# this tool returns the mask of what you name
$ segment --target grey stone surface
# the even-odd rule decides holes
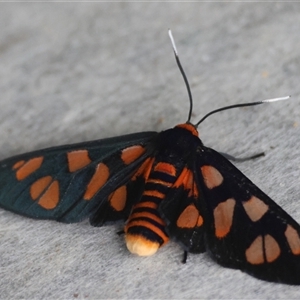
[[[188,106],[187,93],[174,59],[167,33],[168,28],[172,29],[183,64],[191,84],[195,102],[193,116],[195,121],[212,109],[239,102],[254,101],[291,94],[292,101],[224,112],[211,117],[201,125],[200,132],[203,142],[214,149],[238,156],[245,156],[264,151],[265,157],[237,165],[246,175],[296,219],[300,222],[300,113],[299,101],[300,51],[300,3],[128,3],[0,3],[0,159],[16,154],[45,147],[77,142],[147,130],[162,130],[186,121]],[[260,281],[239,271],[220,267],[205,254],[189,256],[187,264],[181,265],[182,249],[172,242],[152,257],[140,258],[129,254],[122,239],[114,233],[121,227],[92,228],[87,222],[70,225],[47,221],[35,221],[0,210],[0,299],[25,299],[174,298],[188,298],[251,299],[255,298],[284,299],[299,298],[299,288]]]

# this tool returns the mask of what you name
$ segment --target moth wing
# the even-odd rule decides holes
[[[78,222],[97,213],[98,217],[94,225],[100,225],[107,222],[126,218],[131,204],[127,198],[127,185],[136,171],[153,151],[152,142],[157,134],[156,132],[143,132],[140,133],[76,144],[50,148],[12,157],[0,162],[0,207],[25,216],[38,219],[51,219],[67,223]],[[135,189],[135,181],[130,186],[131,191]],[[108,214],[101,214],[101,208],[105,209]]]
[[[217,262],[226,267],[237,268],[263,280],[293,284],[300,284],[300,227],[298,223],[226,159],[216,151],[203,146],[203,151],[199,152],[197,162],[198,173],[197,183],[203,194],[203,206],[205,210],[206,224],[206,248],[209,253]]]
[[[200,253],[205,251],[204,235],[205,231],[204,226],[205,218],[203,214],[204,213],[199,204],[199,190],[196,184],[193,164],[194,160],[191,158],[190,163],[191,167],[189,169],[188,164],[182,170],[175,183],[170,189],[166,197],[159,206],[160,213],[166,224],[166,230],[171,239],[172,239],[182,246],[185,251],[195,253]]]

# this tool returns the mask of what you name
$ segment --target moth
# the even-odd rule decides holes
[[[0,206],[5,209],[30,218],[55,220],[60,222],[69,223],[79,222],[88,218],[92,226],[100,226],[119,221],[126,221],[124,231],[127,248],[133,253],[143,256],[152,255],[171,239],[179,243],[185,252],[200,253],[207,251],[216,262],[225,267],[240,269],[260,279],[289,284],[300,284],[300,225],[245,176],[223,155],[205,146],[199,138],[197,130],[198,125],[208,116],[219,111],[231,108],[259,104],[287,99],[286,97],[224,107],[208,114],[196,124],[191,124],[192,100],[189,85],[179,60],[178,53],[171,32],[169,32],[178,66],[184,78],[189,93],[190,109],[187,122],[161,132],[143,132],[105,139],[50,148],[8,158],[0,162]]]

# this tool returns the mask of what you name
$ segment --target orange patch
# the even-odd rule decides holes
[[[236,203],[235,199],[231,198],[229,198],[224,202],[220,203],[214,210],[214,211],[215,233],[216,237],[221,238],[225,237],[230,231],[233,219],[234,208]]]
[[[40,198],[38,202],[39,205],[46,209],[54,209],[57,205],[59,201],[59,184],[57,180],[53,181],[45,192]]]
[[[162,238],[164,245],[167,241],[168,243],[169,238],[163,231],[154,225],[149,222],[148,222],[145,220],[132,220],[134,221],[129,221],[126,225],[124,229],[125,233],[127,233],[128,229],[131,227],[139,226],[147,228]]]
[[[37,180],[31,185],[30,190],[30,194],[32,199],[35,200],[42,194],[52,181],[52,177],[50,176],[46,176]]]
[[[42,163],[44,158],[42,157],[37,157],[31,159],[22,165],[16,172],[16,178],[20,181],[24,179],[34,172],[39,169]]]
[[[175,188],[177,188],[183,185],[186,188],[184,189],[188,189],[187,184],[191,171],[189,169],[185,168],[184,168],[178,177],[176,181],[173,186]]]
[[[157,208],[157,204],[153,202],[149,201],[144,201],[146,202],[141,202],[135,205],[134,208],[151,208],[155,209]]]
[[[134,219],[135,218],[143,218],[145,217],[150,219],[162,225],[165,225],[165,223],[162,219],[155,215],[149,212],[143,211],[145,212],[136,212],[131,214],[130,216],[130,220]]]
[[[182,212],[177,220],[176,225],[180,228],[195,228],[196,226],[200,227],[203,223],[203,218],[200,216],[198,211],[194,204],[190,204]]]
[[[287,239],[289,245],[293,254],[295,255],[299,255],[300,253],[300,240],[298,232],[290,225],[287,225],[287,228],[285,232],[285,235]]]
[[[159,162],[154,168],[154,171],[156,171],[164,173],[172,176],[176,176],[176,168],[171,164],[163,162]]]
[[[204,182],[207,187],[207,188],[211,189],[216,187],[222,184],[224,178],[223,177],[219,171],[215,168],[211,166],[207,165],[201,167],[201,171],[203,176]]]
[[[199,195],[198,188],[195,182],[194,181],[193,188],[193,194],[194,198],[197,198]]]
[[[25,161],[23,160],[17,162],[13,165],[12,169],[15,170],[19,168],[23,165],[24,165]]]
[[[86,166],[91,163],[91,159],[89,157],[88,151],[86,150],[75,150],[77,151],[68,152],[67,155],[68,164],[69,170],[70,172],[74,172]]]
[[[243,205],[246,212],[250,219],[254,222],[255,222],[261,219],[266,212],[267,212],[269,208],[270,207],[263,202],[263,201],[258,198],[254,196],[253,196],[247,201],[243,202]]]
[[[199,137],[197,136],[199,136],[197,129],[191,124],[185,123],[184,124],[180,124],[175,127],[180,128],[182,128],[187,130],[195,136]]]
[[[270,235],[266,235],[264,238],[264,242],[265,252],[267,262],[271,263],[279,257],[281,251],[279,246],[275,239]]]
[[[264,263],[263,244],[263,238],[261,235],[256,238],[245,252],[246,260],[250,263],[255,265]]]
[[[122,150],[121,157],[122,161],[127,165],[131,163],[140,157],[145,152],[145,148],[139,145],[133,145],[135,146],[131,146]]]
[[[152,255],[157,252],[157,251],[160,247],[160,243],[151,241],[140,235],[138,235],[126,234],[125,238],[126,242],[126,245],[128,249],[131,253],[136,254],[140,256],[148,256]]]
[[[136,178],[142,175],[143,175],[144,179],[146,179],[147,180],[150,174],[151,170],[154,160],[154,158],[147,158],[139,168],[134,175],[133,174],[132,180],[136,180]]]
[[[112,193],[110,194],[109,199],[110,205],[113,209],[117,211],[121,211],[125,208],[127,196],[127,189],[125,185],[124,185],[120,187]]]
[[[148,190],[144,191],[143,195],[150,196],[158,198],[163,199],[165,198],[165,194],[159,192],[155,190]]]
[[[147,183],[152,183],[162,185],[167,187],[171,187],[172,185],[173,184],[159,179],[152,179],[154,178],[147,180]]]
[[[99,163],[96,168],[95,172],[88,185],[87,186],[84,196],[83,195],[84,200],[90,200],[106,182],[108,180],[109,176],[109,171],[108,167],[104,164],[103,163]]]

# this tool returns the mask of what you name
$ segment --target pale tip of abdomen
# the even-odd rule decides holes
[[[140,256],[150,256],[156,253],[160,246],[161,245],[157,242],[151,241],[142,236],[138,235],[126,234],[125,238],[127,247],[130,252],[134,254],[136,254]]]

